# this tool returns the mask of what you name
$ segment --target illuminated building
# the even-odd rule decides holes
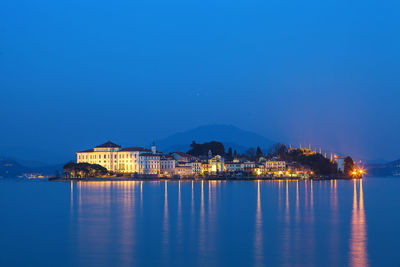
[[[265,173],[265,165],[263,164],[257,164],[255,168],[254,169],[253,173],[258,176],[266,174]]]
[[[228,172],[232,173],[243,172],[244,170],[244,164],[240,162],[235,162],[236,161],[232,162],[225,162],[225,171]]]
[[[224,167],[224,158],[219,155],[217,155],[208,160],[209,173],[220,173],[224,172],[225,168]]]
[[[189,163],[190,164],[192,169],[192,173],[195,175],[200,175],[201,173],[201,164],[202,166],[201,162],[197,161],[194,161]]]
[[[152,153],[141,153],[139,159],[140,164],[139,173],[142,174],[160,174],[161,168],[161,155]]]
[[[152,150],[140,147],[132,147],[124,148],[112,142],[109,141],[101,145],[96,146],[95,148],[77,152],[77,163],[84,163],[97,164],[103,166],[109,171],[117,173],[129,173],[152,174],[161,174],[163,171],[168,172],[168,170],[174,169],[175,165],[174,159],[163,155],[157,151],[154,144],[151,149]]]
[[[177,164],[175,167],[175,174],[180,176],[183,177],[188,177],[193,175],[192,166],[190,164],[186,163],[180,163],[182,164]]]
[[[161,155],[160,160],[160,173],[163,174],[173,174],[175,171],[176,160],[171,156],[169,155]]]
[[[275,160],[267,160],[265,163],[265,167],[266,171],[280,171],[285,169],[286,167],[286,162],[281,160],[277,160],[277,159]]]
[[[243,162],[244,171],[249,172],[253,172],[256,166],[256,163],[251,161],[247,161]]]
[[[338,171],[342,172],[343,174],[344,172],[344,161],[345,157],[341,156],[336,156],[336,154],[334,158],[337,164],[337,167]]]
[[[175,174],[179,175],[180,176],[196,176],[201,174],[202,167],[201,169],[202,163],[197,161],[195,162],[177,162],[177,164],[175,166]]]
[[[198,158],[189,154],[182,152],[174,152],[170,154],[176,161],[181,162],[190,162],[197,161],[198,159]]]
[[[289,149],[289,152],[296,150],[300,150],[304,155],[308,156],[317,154],[316,149],[312,150],[310,144],[308,148],[304,147],[303,148],[301,144],[300,147],[301,148],[292,148],[292,147],[290,144],[288,151]],[[321,148],[320,150],[320,155],[321,153]]]

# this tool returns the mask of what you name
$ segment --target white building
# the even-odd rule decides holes
[[[181,162],[190,162],[197,161],[200,160],[196,157],[186,153],[182,152],[174,152],[170,154],[176,161]]]
[[[179,175],[180,176],[184,176],[188,177],[189,176],[193,176],[200,175],[201,173],[201,162],[196,161],[194,162],[177,162],[175,166],[175,174]]]
[[[225,162],[225,168],[226,172],[234,173],[239,172],[243,172],[244,170],[244,163],[238,162]]]
[[[160,174],[161,170],[161,155],[152,153],[141,153],[139,157],[140,166],[139,173],[142,174]]]
[[[104,167],[111,172],[122,173],[158,174],[159,174],[168,169],[173,169],[175,166],[175,161],[170,158],[162,158],[163,156],[161,153],[156,151],[156,147],[152,145],[152,150],[140,147],[132,147],[124,148],[109,141],[104,144],[95,147],[95,148],[77,152],[77,163],[82,163],[84,162],[92,164],[98,164]]]
[[[200,175],[202,170],[201,165],[202,165],[201,162],[197,161],[194,161],[189,163],[191,165],[192,169],[193,176],[194,175]]]
[[[338,171],[339,171],[343,173],[344,173],[344,161],[345,157],[341,156],[335,156],[335,160],[337,164],[337,167]]]
[[[256,163],[251,161],[245,161],[244,163],[243,161],[244,170],[247,171],[253,171],[256,166]]]
[[[172,175],[175,171],[176,161],[172,156],[168,155],[161,155],[160,162],[160,173],[163,174],[170,174]]]
[[[221,173],[225,171],[224,162],[224,158],[219,155],[218,155],[214,157],[213,156],[210,160],[209,158],[208,164],[209,172],[212,173]]]
[[[266,171],[274,171],[285,170],[286,168],[286,162],[281,160],[267,160],[265,163],[265,167]]]

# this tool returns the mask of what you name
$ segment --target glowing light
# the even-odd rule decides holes
[[[354,168],[352,172],[351,173],[352,176],[355,177],[362,177],[366,172],[363,168],[359,167],[360,168]]]

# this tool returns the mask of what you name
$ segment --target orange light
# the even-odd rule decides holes
[[[353,169],[352,173],[351,171],[352,176],[363,176],[361,175],[365,174],[365,170],[361,168],[357,168]]]

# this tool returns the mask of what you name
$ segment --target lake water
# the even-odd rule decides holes
[[[400,240],[400,180],[395,178],[366,178],[362,181],[246,181],[224,182],[217,181],[191,182],[166,181],[152,182],[55,182],[14,179],[0,179],[0,266],[6,266],[267,266],[400,266],[399,244]]]

